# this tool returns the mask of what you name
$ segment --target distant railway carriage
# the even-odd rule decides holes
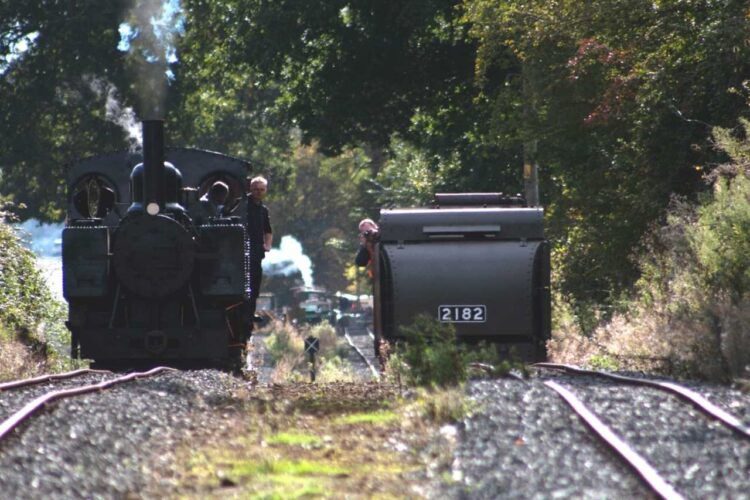
[[[71,166],[67,172],[68,193],[67,218],[62,240],[63,268],[63,292],[69,307],[68,327],[71,332],[71,356],[94,360],[95,365],[109,367],[166,364],[239,368],[250,320],[247,308],[249,285],[244,186],[250,166],[247,162],[218,153],[193,149],[164,149],[163,122],[146,120],[143,124],[143,155],[126,152],[107,154],[87,159]],[[200,199],[217,179],[229,186],[229,198],[222,212],[211,211]]]
[[[437,194],[432,208],[381,209],[377,265],[375,280],[375,330],[377,351],[381,339],[392,341],[399,339],[399,327],[412,323],[418,314],[427,314],[440,322],[454,324],[459,338],[472,341],[484,340],[495,343],[503,352],[514,348],[524,359],[541,360],[546,359],[546,342],[550,336],[550,264],[549,245],[544,236],[542,208],[525,206],[523,198],[505,196],[500,193]]]
[[[299,313],[299,320],[304,323],[311,324],[318,324],[322,322],[335,323],[335,314],[333,306],[333,295],[325,290],[321,288],[303,286],[297,287],[291,289],[295,301],[298,305]]]
[[[277,310],[276,303],[275,294],[268,292],[261,292],[257,298],[256,307],[257,312],[263,311],[272,313]]]

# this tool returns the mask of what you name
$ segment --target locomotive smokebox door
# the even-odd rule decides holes
[[[399,338],[399,327],[412,324],[417,315],[426,314],[440,322],[454,324],[458,337],[468,340],[484,340],[503,345],[516,345],[531,358],[544,358],[544,343],[550,335],[549,246],[543,235],[543,209],[520,206],[522,200],[503,196],[497,193],[465,193],[451,196],[449,207],[381,210],[380,225],[379,266],[376,287],[376,310],[379,315],[376,328],[383,338],[392,339]]]
[[[195,254],[194,243],[191,237],[177,221],[163,215],[151,216],[133,216],[119,226],[114,235],[113,267],[118,278],[126,289],[143,298],[163,298],[185,286],[189,279],[193,270]]]

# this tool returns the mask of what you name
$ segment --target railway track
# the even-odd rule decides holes
[[[131,380],[122,380],[122,373],[85,373],[66,378],[28,385],[29,379],[14,389],[0,391],[0,421],[4,422],[33,401],[49,394],[88,386],[93,392],[48,403],[0,440],[0,498],[26,499],[49,498],[160,498],[164,496],[157,471],[167,472],[175,451],[185,443],[192,443],[194,433],[203,429],[211,429],[226,416],[227,401],[232,401],[234,392],[244,390],[248,385],[236,377],[217,370],[178,371],[169,369],[144,378],[147,373],[126,375]],[[160,493],[154,493],[148,488],[156,488]]]
[[[12,431],[50,403],[60,400],[102,391],[116,385],[127,383],[136,380],[155,376],[174,369],[166,367],[158,367],[145,372],[135,372],[119,376],[111,372],[100,370],[78,370],[61,374],[54,374],[8,382],[0,385],[0,406],[4,410],[0,414],[0,441],[11,435]],[[102,379],[93,383],[75,383],[78,379],[85,376]],[[56,387],[38,387],[45,382]]]
[[[366,324],[354,323],[344,328],[344,338],[356,354],[355,356],[350,356],[350,362],[357,368],[360,373],[369,374],[370,379],[380,380],[380,372],[376,366],[378,362],[374,355],[374,351],[373,347],[374,337],[368,328]],[[363,376],[368,377],[368,375]]]
[[[538,363],[533,366],[538,368],[558,370],[571,374],[580,375],[591,375],[626,384],[638,386],[655,388],[676,396],[692,405],[703,414],[719,422],[745,439],[750,439],[750,426],[745,425],[736,417],[715,405],[698,393],[672,382],[625,376],[598,371],[582,369],[576,366],[551,363]]]
[[[560,371],[569,376],[595,378],[605,381],[617,391],[605,412],[595,410],[585,402],[597,391],[608,390],[597,384],[589,384],[584,388],[580,385],[570,387],[562,380],[545,380],[544,385],[557,393],[584,423],[588,429],[630,467],[650,490],[658,497],[672,500],[690,497],[680,492],[680,485],[687,485],[682,478],[689,477],[699,469],[708,477],[720,477],[727,472],[719,466],[713,471],[707,470],[707,464],[697,459],[692,462],[688,453],[681,467],[667,467],[649,447],[640,446],[645,436],[632,431],[638,427],[638,421],[649,413],[653,413],[655,418],[663,418],[669,427],[670,433],[678,440],[681,435],[705,436],[722,432],[711,424],[717,422],[737,440],[750,441],[750,428],[742,423],[739,419],[720,408],[696,392],[672,382],[617,375],[597,371],[581,369],[575,366],[547,363],[540,363],[533,366],[539,369]],[[648,399],[645,409],[637,409],[641,401],[634,397],[638,392],[654,390],[690,405],[674,406],[665,411],[660,406],[652,411],[648,408]],[[631,414],[631,422],[618,422],[612,417],[614,413]],[[750,454],[750,446],[745,446],[746,451]],[[749,471],[737,471],[744,475]]]
[[[0,391],[6,391],[23,387],[59,380],[71,379],[85,375],[98,373],[102,374],[110,372],[102,370],[80,369],[77,370],[61,373],[43,375],[26,379],[22,379],[8,382],[0,383]]]

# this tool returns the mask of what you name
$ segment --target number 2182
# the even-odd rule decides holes
[[[463,322],[486,322],[486,305],[441,305],[438,309],[438,317],[441,322],[452,322],[456,323]]]

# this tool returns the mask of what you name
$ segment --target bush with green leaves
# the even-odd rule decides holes
[[[51,294],[35,264],[35,257],[33,253],[22,245],[18,236],[12,226],[2,222],[0,226],[0,321],[13,330],[22,331],[31,331],[40,321],[39,313],[42,308],[51,301]]]
[[[408,367],[405,372],[408,382],[420,386],[438,386],[443,387],[460,384],[467,379],[467,359],[465,346],[457,342],[455,329],[452,324],[440,323],[433,318],[426,315],[418,315],[412,324],[400,327],[400,333],[405,341],[397,346],[396,351],[400,360]]]
[[[270,335],[266,343],[269,352],[274,362],[277,363],[284,357],[301,357],[304,349],[304,340],[297,329],[291,324],[279,321],[275,321],[271,326],[269,330]]]
[[[747,176],[747,172],[741,172],[732,179],[720,177],[715,184],[712,200],[697,209],[697,222],[687,232],[694,253],[698,260],[700,274],[706,285],[714,290],[729,293],[735,301],[750,293],[750,180]]]
[[[511,349],[510,359],[501,359],[493,342],[467,343],[457,337],[455,327],[449,323],[442,323],[430,316],[423,314],[415,317],[413,324],[400,327],[399,331],[403,340],[396,343],[395,348],[388,347],[389,352],[386,367],[386,376],[416,386],[445,388],[461,384],[470,378],[504,376],[512,370],[525,371],[524,364]]]
[[[70,362],[65,355],[69,340],[69,333],[64,325],[65,309],[63,304],[55,300],[40,272],[36,265],[36,258],[32,252],[23,245],[17,232],[7,221],[10,216],[5,212],[0,212],[0,330],[2,337],[0,343],[21,342],[42,362],[40,369],[63,369],[68,367]]]

